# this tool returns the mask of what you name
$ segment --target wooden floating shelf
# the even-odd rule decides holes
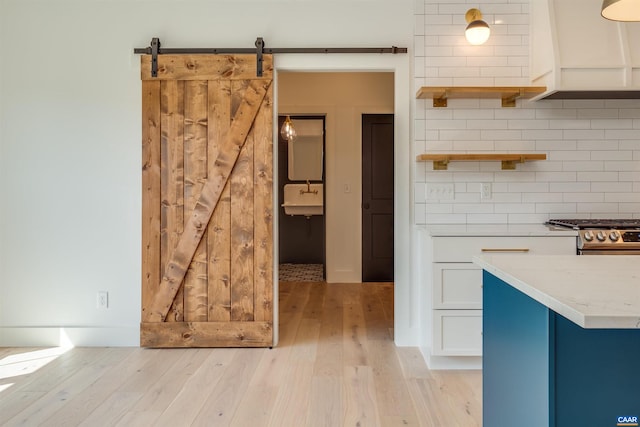
[[[448,163],[452,161],[501,161],[501,166],[502,170],[514,170],[517,163],[523,163],[527,161],[546,160],[546,154],[529,154],[515,153],[499,154],[495,153],[487,154],[445,153],[441,154],[421,154],[417,156],[417,161],[433,161],[433,170],[447,170]]]
[[[528,86],[530,87],[497,87],[475,86],[456,87],[436,86],[426,86],[420,88],[416,95],[416,99],[433,99],[433,107],[447,107],[447,99],[475,98],[498,98],[502,100],[502,107],[515,107],[516,103],[516,99],[528,99],[545,92],[547,87]]]

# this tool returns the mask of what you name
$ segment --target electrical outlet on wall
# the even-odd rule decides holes
[[[427,183],[426,188],[426,200],[453,200],[455,195],[454,184],[452,183]]]
[[[107,309],[108,307],[108,292],[106,291],[98,291],[97,296],[97,301],[96,301],[98,310],[99,309]]]
[[[492,188],[491,183],[481,183],[480,186],[480,191],[481,199],[491,199],[492,195]]]

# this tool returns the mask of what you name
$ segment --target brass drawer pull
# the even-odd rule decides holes
[[[484,252],[529,252],[529,248],[482,248],[481,251]]]

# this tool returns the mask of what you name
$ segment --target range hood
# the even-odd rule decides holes
[[[530,0],[530,67],[531,85],[536,86],[547,86],[547,91],[532,99],[640,99],[640,22],[613,22],[605,19],[600,15],[602,0]]]

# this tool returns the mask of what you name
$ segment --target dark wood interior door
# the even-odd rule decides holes
[[[390,114],[362,115],[362,282],[385,281],[393,281],[394,265],[394,116]]]

